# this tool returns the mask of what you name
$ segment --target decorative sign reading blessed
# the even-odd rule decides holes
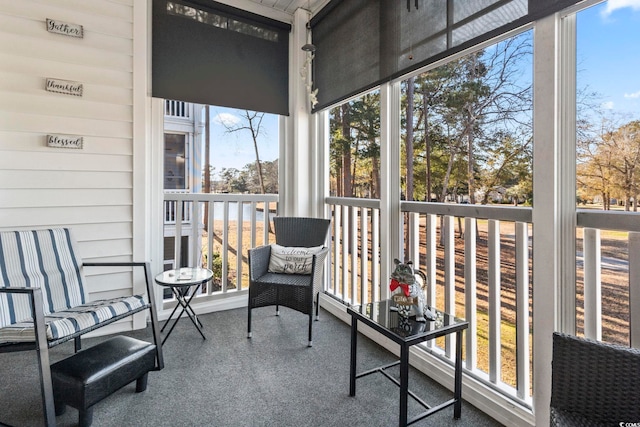
[[[47,18],[46,20],[47,32],[55,33],[78,38],[83,38],[83,27],[82,25],[67,23]]]
[[[82,83],[64,80],[46,78],[46,85],[45,89],[48,91],[77,96],[82,96],[83,92],[83,85]]]
[[[63,135],[47,135],[47,145],[50,147],[62,148],[66,148],[83,149],[83,137],[79,136]]]

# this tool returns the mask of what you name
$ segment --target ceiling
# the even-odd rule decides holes
[[[288,14],[293,15],[296,9],[301,8],[310,9],[315,12],[318,5],[326,3],[326,1],[318,0],[250,0],[251,2],[260,4]]]
[[[275,19],[291,23],[295,11],[299,8],[310,10],[314,14],[327,4],[330,0],[215,0],[224,3],[255,13]]]

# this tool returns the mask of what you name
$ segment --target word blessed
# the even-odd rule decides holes
[[[72,148],[81,149],[83,146],[83,137],[63,135],[47,135],[47,144],[49,147],[64,148]]]
[[[47,78],[45,88],[47,91],[61,93],[76,96],[82,96],[83,92],[83,87],[82,83],[75,82],[63,80],[51,79]]]
[[[50,19],[46,19],[47,31],[72,37],[83,38],[83,26],[81,25],[67,23]]]

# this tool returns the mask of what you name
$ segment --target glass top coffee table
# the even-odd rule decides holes
[[[462,364],[462,339],[463,331],[468,328],[468,322],[452,315],[441,311],[432,309],[438,317],[433,321],[419,322],[415,321],[415,317],[404,318],[395,311],[396,304],[392,299],[358,306],[348,307],[347,311],[351,316],[351,348],[350,371],[350,396],[356,396],[356,379],[375,373],[381,373],[390,379],[400,387],[399,426],[403,427],[414,423],[428,416],[449,406],[454,405],[454,418],[460,418],[461,412]],[[429,340],[456,333],[455,360],[454,397],[450,400],[433,407],[429,405],[408,389],[409,359],[409,348],[413,345]],[[359,321],[374,329],[400,346],[400,360],[390,364],[365,371],[360,373],[356,374],[357,348],[357,325]],[[412,397],[427,410],[408,421],[407,414],[408,396]],[[384,369],[400,364],[400,382],[390,376]]]
[[[172,269],[156,275],[155,280],[158,285],[170,288],[178,303],[174,308],[161,330],[163,332],[172,319],[179,306],[183,308],[173,322],[167,334],[162,341],[162,345],[166,341],[181,317],[183,313],[186,313],[202,337],[206,339],[202,331],[203,326],[190,304],[193,297],[197,294],[196,287],[206,283],[213,277],[213,272],[208,269],[196,267],[197,268],[186,268]]]

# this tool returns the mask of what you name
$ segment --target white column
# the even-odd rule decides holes
[[[315,163],[316,146],[311,142],[311,133],[310,124],[311,120],[310,107],[303,77],[300,74],[308,54],[300,49],[306,42],[306,25],[310,17],[306,10],[300,8],[295,11],[290,38],[289,91],[289,105],[290,115],[288,119],[283,119],[280,127],[284,143],[281,144],[279,165],[280,179],[280,214],[294,216],[314,216],[313,199],[318,197],[315,173],[317,176],[319,169]]]
[[[537,21],[534,36],[534,132],[533,175],[534,206],[533,211],[533,332],[533,387],[534,391],[533,408],[537,426],[546,426],[549,422],[549,411],[551,384],[552,334],[556,329],[558,316],[558,289],[560,281],[559,268],[560,259],[559,250],[559,238],[561,230],[559,218],[559,196],[558,109],[559,19],[555,14]]]
[[[380,133],[380,172],[381,176],[380,201],[380,230],[381,300],[389,297],[388,279],[392,271],[394,258],[401,258],[402,249],[402,228],[400,208],[400,174],[398,173],[400,162],[399,140],[400,136],[400,83],[386,83],[380,87],[380,112],[381,116]]]
[[[558,323],[559,330],[574,335],[576,331],[576,178],[576,44],[576,14],[571,14],[559,20],[560,77],[558,123],[559,138],[558,145],[559,155],[558,160],[560,240],[560,279],[559,298],[560,309]]]

